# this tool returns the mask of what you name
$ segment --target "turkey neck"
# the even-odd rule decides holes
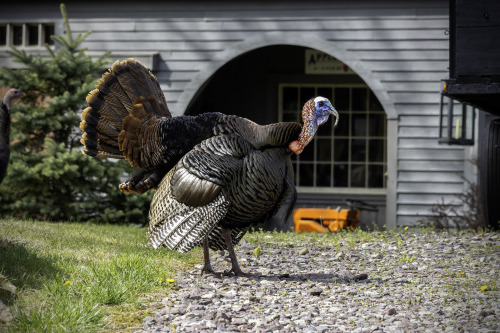
[[[266,125],[259,125],[245,118],[234,116],[228,116],[224,115],[221,120],[224,125],[217,128],[214,134],[224,134],[233,133],[237,134],[249,142],[257,149],[262,149],[268,147],[287,147],[289,143],[297,138],[301,130],[301,124],[290,122],[283,122]]]
[[[10,114],[6,108],[4,103],[0,109],[0,143],[1,145],[5,145],[9,143],[10,133]]]

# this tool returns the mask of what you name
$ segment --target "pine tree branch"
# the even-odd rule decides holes
[[[73,43],[73,40],[71,31],[67,14],[65,4],[63,3],[61,3],[60,8],[63,18],[67,33],[67,35],[71,44]]]

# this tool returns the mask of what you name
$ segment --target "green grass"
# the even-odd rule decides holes
[[[7,326],[0,326],[0,331],[6,328],[13,332],[62,332],[127,331],[139,326],[148,310],[142,305],[148,295],[167,292],[173,285],[165,281],[166,278],[173,278],[178,271],[188,269],[201,262],[201,253],[198,249],[184,255],[167,249],[153,250],[147,247],[146,229],[130,226],[99,225],[68,223],[55,223],[32,221],[0,220],[0,273],[7,277],[18,289],[19,298],[10,307],[17,317]]]

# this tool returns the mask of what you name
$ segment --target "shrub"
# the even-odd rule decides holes
[[[128,168],[127,162],[104,159],[95,159],[82,154],[80,141],[81,133],[79,129],[80,114],[85,105],[85,98],[89,91],[93,89],[99,76],[103,73],[108,65],[105,60],[106,54],[94,61],[81,46],[90,32],[73,37],[63,4],[61,10],[66,26],[65,34],[54,37],[56,52],[46,45],[50,57],[34,56],[14,47],[8,53],[25,66],[20,69],[0,68],[0,84],[21,89],[26,94],[20,103],[14,106],[12,112],[11,157],[7,176],[0,187],[0,216],[9,216],[47,220],[86,221],[113,223],[146,223],[151,194],[143,195],[125,195],[118,191],[117,186]]]

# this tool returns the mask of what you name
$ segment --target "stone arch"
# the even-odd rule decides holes
[[[338,59],[347,65],[361,77],[374,93],[382,105],[386,113],[388,119],[397,119],[397,113],[394,103],[380,81],[367,66],[350,52],[345,50],[337,44],[317,37],[311,34],[299,33],[273,33],[271,32],[257,35],[237,43],[217,54],[213,60],[201,71],[194,78],[184,89],[183,93],[179,97],[177,108],[183,113],[186,111],[189,105],[206,81],[218,70],[228,62],[243,54],[262,47],[277,45],[289,45],[300,46],[315,49],[328,54]]]

